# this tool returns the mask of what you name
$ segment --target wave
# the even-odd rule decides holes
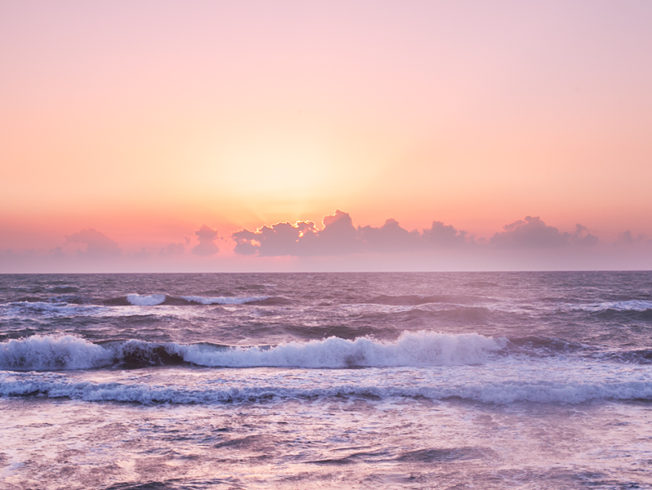
[[[180,305],[238,305],[252,303],[263,303],[272,299],[268,296],[215,296],[217,297],[191,295],[187,296],[175,296],[164,294],[139,294],[133,293],[122,297],[113,298],[105,300],[103,304],[114,306],[123,306],[130,305],[137,306]]]
[[[152,294],[148,295],[132,294],[128,294],[126,297],[127,302],[132,305],[141,306],[153,306],[162,304],[166,299],[166,295],[162,294]]]
[[[476,334],[448,334],[420,331],[411,333],[403,333],[395,342],[384,342],[365,337],[349,340],[336,337],[300,343],[292,342],[265,349],[259,347],[235,348],[219,351],[207,349],[188,349],[184,354],[184,358],[191,363],[204,366],[235,367],[251,367],[258,366],[283,367],[329,368],[452,365],[459,364],[479,364],[485,361],[490,353],[504,348],[505,341]]]
[[[102,311],[103,307],[96,305],[84,305],[67,302],[27,301],[17,301],[0,306],[1,313],[10,316],[23,316],[27,314],[34,316],[41,316],[43,315],[61,317],[68,317],[92,315]]]
[[[575,352],[591,348],[588,345],[575,341],[566,340],[561,338],[540,336],[533,335],[522,337],[509,337],[509,347],[512,352],[529,353],[534,352],[552,354],[552,355]]]
[[[242,304],[262,302],[271,298],[268,296],[249,296],[237,297],[223,296],[215,297],[193,296],[182,296],[181,299],[193,303],[208,305],[218,304],[221,305],[238,305]]]
[[[635,349],[633,350],[610,352],[604,354],[603,357],[616,361],[635,364],[652,364],[652,349]]]
[[[551,356],[579,355],[611,362],[635,364],[651,364],[652,352],[649,348],[619,351],[604,351],[588,345],[563,339],[534,336],[508,338],[484,336],[476,333],[449,334],[426,331],[403,332],[395,341],[385,341],[367,336],[349,339],[331,336],[324,339],[244,347],[208,343],[182,344],[171,342],[151,342],[139,340],[119,340],[96,343],[71,335],[32,336],[0,342],[0,369],[18,371],[46,371],[115,368],[133,369],[153,366],[186,365],[221,368],[282,367],[316,369],[322,368],[335,369],[378,367],[412,367],[476,365],[501,357],[530,358],[534,359]]]
[[[90,342],[78,337],[68,335],[62,336],[49,336],[35,335],[22,339],[14,339],[0,343],[0,368],[14,370],[41,370],[64,369],[85,369],[110,365],[112,361],[112,353],[101,346]]]
[[[597,381],[592,383],[502,382],[480,384],[466,383],[462,385],[424,386],[407,386],[393,387],[370,385],[346,384],[320,388],[297,387],[260,386],[225,388],[203,387],[199,389],[176,386],[141,384],[78,382],[62,380],[30,380],[11,379],[0,382],[0,397],[39,397],[72,399],[96,402],[124,402],[147,405],[160,404],[245,404],[292,400],[311,401],[322,399],[365,399],[374,401],[410,399],[440,401],[451,400],[502,405],[521,403],[562,404],[578,404],[596,401],[652,401],[652,381],[627,381],[617,382]]]
[[[47,291],[51,293],[76,293],[79,291],[79,287],[75,286],[56,286],[49,288]]]
[[[422,331],[403,333],[395,342],[385,342],[366,337],[349,340],[336,337],[305,342],[293,342],[272,346],[232,347],[205,343],[188,345],[172,343],[156,343],[134,340],[95,344],[81,338],[72,336],[45,336],[37,335],[22,339],[13,339],[0,344],[0,368],[12,370],[46,370],[91,369],[115,366],[130,367],[140,367],[186,363],[199,366],[216,367],[274,367],[339,368],[478,364],[484,362],[492,352],[500,351],[506,345],[506,340],[487,337],[474,333],[457,335]]]
[[[446,304],[443,308],[431,309],[426,306],[420,305],[420,306],[408,308],[402,308],[397,311],[362,311],[359,318],[367,322],[372,325],[381,324],[388,324],[398,325],[411,322],[450,323],[461,324],[465,326],[473,324],[485,324],[491,320],[498,321],[506,315],[502,312],[479,306],[463,306],[449,307]]]

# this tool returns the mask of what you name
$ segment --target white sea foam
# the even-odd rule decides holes
[[[224,305],[237,304],[242,304],[269,299],[269,296],[254,296],[232,297],[225,296],[219,297],[190,296],[189,296],[182,296],[181,298],[187,301],[205,305],[220,304]]]
[[[165,301],[167,295],[161,294],[152,294],[148,295],[132,294],[127,294],[126,298],[129,303],[136,306],[153,306],[161,304]]]

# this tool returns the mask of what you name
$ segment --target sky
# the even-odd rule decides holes
[[[64,1],[0,0],[0,272],[178,271],[652,269],[652,28],[652,2],[644,1],[351,1]]]

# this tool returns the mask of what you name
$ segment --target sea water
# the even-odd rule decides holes
[[[163,488],[340,487],[571,488],[652,488],[652,272],[562,272],[552,273],[155,274],[0,275],[0,488]]]

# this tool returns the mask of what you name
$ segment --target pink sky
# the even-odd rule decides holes
[[[0,1],[0,162],[0,272],[52,270],[317,270],[378,269],[651,268],[652,204],[652,90],[652,4],[644,1],[422,2],[373,1],[346,2]],[[236,248],[233,233],[307,220],[323,245],[319,253],[286,250],[276,255],[262,245],[246,255]],[[339,240],[326,245],[323,219],[340,209],[350,214],[357,249],[346,249]],[[442,250],[424,239],[434,220],[472,238]],[[420,237],[421,243],[401,241],[383,226],[389,217]],[[580,248],[578,229],[597,240]],[[501,242],[501,235],[542,241]]]

